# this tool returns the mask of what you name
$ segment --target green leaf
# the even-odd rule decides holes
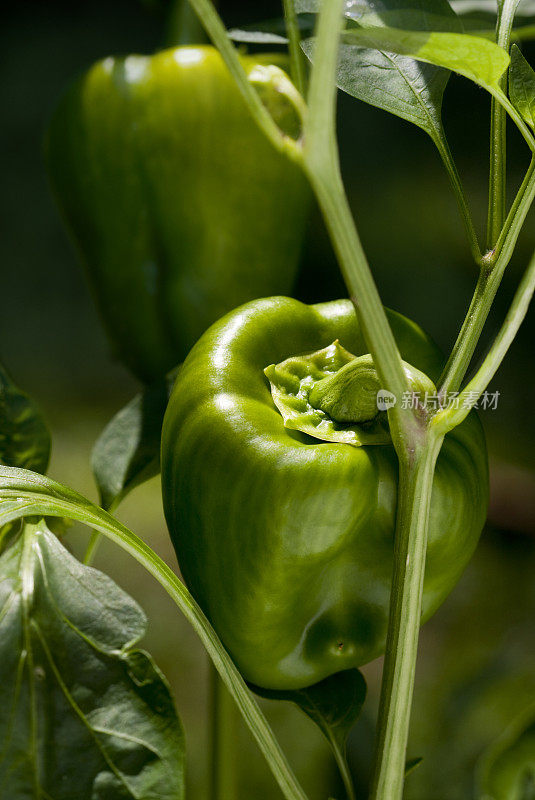
[[[477,778],[478,800],[532,800],[535,796],[535,706],[532,702],[525,710],[504,732],[483,755],[478,763]]]
[[[511,64],[509,72],[509,95],[511,101],[528,125],[533,128],[535,127],[535,72],[531,66],[526,60],[517,46],[513,45],[511,52]]]
[[[358,0],[348,2],[345,11],[345,16],[363,26],[383,26],[416,31],[462,31],[462,23],[447,0]]]
[[[137,604],[103,574],[76,561],[42,522],[24,524],[20,538],[0,557],[0,701],[3,712],[0,716],[0,784],[2,797],[17,800],[29,798],[75,800],[181,800],[184,796],[184,737],[166,681],[146,653],[133,648],[145,632],[146,618]]]
[[[273,44],[287,44],[289,40],[286,34],[286,22],[284,17],[274,18],[263,22],[246,25],[239,29],[230,29],[228,32],[229,37],[234,41],[247,43],[260,44],[272,43]],[[302,14],[297,18],[297,22],[301,36],[309,36],[314,32],[315,16],[307,14]]]
[[[258,30],[249,30],[245,29],[231,29],[228,31],[228,35],[233,41],[250,44],[274,44],[279,45],[288,43],[288,39],[286,36],[268,31]]]
[[[465,31],[494,40],[497,17],[497,0],[451,0],[451,5],[462,20]],[[535,38],[535,27],[529,22],[535,18],[535,0],[521,0],[516,10],[511,36],[512,40],[521,41]]]
[[[30,469],[37,472],[46,473],[50,456],[51,442],[50,433],[41,412],[33,401],[15,385],[4,368],[0,365],[0,463],[10,466]]]
[[[127,493],[145,481],[158,474],[160,469],[160,446],[162,423],[177,369],[169,377],[149,387],[135,397],[111,419],[96,442],[92,454],[92,468],[99,491],[102,506],[107,509],[117,506]]]
[[[418,126],[428,133],[436,144],[445,140],[441,117],[443,95],[450,75],[449,71],[430,64],[423,64],[412,58],[391,52],[374,49],[364,49],[354,45],[342,44],[340,50],[340,60],[337,83],[340,88],[352,96],[396,115]],[[419,0],[406,0],[394,3],[389,0],[382,0],[379,4],[364,2],[364,6],[370,6],[369,12],[364,15],[354,11],[346,14],[362,25],[375,25],[426,31],[432,30],[435,25],[443,30],[456,31],[461,29],[461,23],[446,0],[436,0],[423,6]]]
[[[73,490],[36,473],[0,465],[0,528],[22,517],[35,516],[65,517],[82,523],[105,535],[140,563],[161,585],[177,606],[196,632],[240,710],[284,795],[287,800],[306,800],[306,796],[297,782],[264,717],[247,688],[244,681],[208,620],[185,585],[162,559],[142,540],[108,513]],[[92,800],[110,800],[114,799],[95,796]],[[160,800],[149,796],[145,800]]]
[[[347,0],[344,11],[344,16],[364,26],[386,26],[411,30],[431,30],[462,31],[462,24],[457,15],[447,0]],[[321,0],[296,0],[296,10],[298,14],[308,13],[313,14],[319,13],[321,6]]]
[[[268,690],[258,687],[252,687],[256,694],[268,700],[282,700],[294,703],[312,720],[321,731],[330,745],[345,785],[348,798],[355,798],[354,790],[346,755],[347,739],[362,710],[366,697],[367,687],[364,677],[358,669],[352,669],[337,673],[312,686],[301,690],[279,691]]]
[[[412,58],[393,53],[343,43],[340,47],[339,65],[337,75],[337,86],[351,96],[378,108],[387,111],[416,125],[425,131],[435,142],[445,140],[441,117],[442,98],[450,75],[449,71],[427,64],[422,64]],[[303,48],[308,57],[312,56],[313,40],[306,40],[303,44]]]
[[[497,14],[498,0],[450,0],[450,4],[454,11],[464,19],[465,16],[476,15],[491,17],[495,23]],[[525,18],[535,17],[535,0],[520,0],[516,12],[516,17]]]
[[[329,742],[335,742],[339,747],[344,748],[350,731],[360,715],[366,696],[367,689],[365,680],[360,670],[352,669],[337,673],[316,684],[304,689],[280,691],[269,690],[254,686],[254,692],[265,699],[291,701],[315,722]]]
[[[454,71],[468,78],[494,94],[500,92],[499,82],[510,62],[508,54],[496,44],[480,37],[455,33],[408,31],[384,27],[354,28],[345,31],[342,37],[343,43],[393,52]]]
[[[460,15],[472,14],[475,13],[493,15],[495,18],[497,14],[497,0],[450,0],[451,5],[455,12]]]

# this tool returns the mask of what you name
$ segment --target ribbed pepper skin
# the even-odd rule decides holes
[[[96,64],[67,91],[53,117],[46,144],[48,171],[61,209],[85,265],[99,309],[117,356],[141,379],[149,382],[180,362],[197,339],[210,324],[236,306],[257,297],[291,291],[298,260],[310,193],[300,169],[274,148],[254,122],[217,51],[209,46],[168,49],[151,57],[108,58]],[[296,123],[297,117],[277,79],[262,84],[262,93],[272,112],[286,124]],[[281,55],[243,57],[242,62],[249,74],[258,65],[281,64]]]
[[[210,328],[191,351],[176,383],[165,418],[162,448],[163,499],[167,521],[184,578],[247,679],[256,685],[273,689],[300,688],[317,682],[337,671],[365,664],[384,652],[393,557],[393,543],[397,484],[397,461],[392,445],[358,447],[315,440],[283,428],[282,417],[274,406],[263,368],[294,355],[320,350],[336,339],[355,356],[367,352],[351,302],[345,300],[310,307],[289,298],[272,298],[243,305]],[[428,618],[450,593],[474,551],[485,519],[488,496],[486,441],[475,413],[446,439],[439,457],[433,490],[424,597],[424,619]],[[390,311],[389,317],[403,359],[437,380],[442,356],[417,325]]]

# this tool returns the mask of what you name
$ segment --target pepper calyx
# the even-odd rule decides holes
[[[299,431],[322,441],[347,444],[356,446],[391,444],[387,413],[382,403],[381,383],[370,354],[355,356],[347,350],[337,340],[327,347],[312,353],[291,357],[279,363],[268,366],[264,371],[270,383],[272,399],[283,419],[285,428]],[[407,399],[400,399],[400,403],[411,401],[416,407],[427,394],[436,392],[434,384],[424,373],[404,361],[403,367],[408,380],[409,390]],[[398,402],[398,398],[394,398],[393,403]]]

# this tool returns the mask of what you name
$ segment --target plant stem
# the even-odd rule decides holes
[[[526,315],[535,290],[535,254],[534,254],[517,290],[506,318],[493,344],[481,366],[458,398],[455,405],[445,409],[437,414],[431,424],[442,432],[446,432],[460,424],[467,416],[496,373],[519,329]]]
[[[493,257],[495,261],[502,256],[502,251],[506,251],[505,258],[509,261],[512,255],[519,235],[528,212],[532,205],[535,194],[535,158],[533,155],[531,162],[505,222],[496,246]]]
[[[412,411],[403,411],[401,402],[388,412],[392,436],[400,464],[400,473],[393,583],[378,732],[378,752],[373,794],[375,800],[400,800],[403,792],[406,747],[409,725],[421,613],[429,512],[434,470],[443,436],[426,436],[421,422]],[[322,4],[317,32],[304,143],[305,167],[323,213],[347,285],[361,322],[362,329],[383,386],[393,392],[399,401],[407,385],[398,350],[365,257],[347,201],[340,173],[335,131],[336,86],[334,80],[341,22],[342,0]]]
[[[335,735],[330,735],[329,740],[332,751],[346,792],[347,800],[357,800],[352,777],[350,772],[346,754],[346,747],[342,748]]]
[[[210,796],[211,800],[237,800],[238,796],[236,752],[237,722],[236,705],[216,670],[211,663],[210,667],[211,715],[212,728],[211,733],[211,775]]]
[[[494,254],[498,258],[483,263],[475,291],[462,327],[439,383],[441,397],[445,397],[450,393],[458,390],[467,371],[504,273],[513,253],[520,232],[535,195],[535,157],[531,163],[509,214]]]
[[[91,566],[92,564],[101,539],[101,534],[96,531],[92,531],[89,542],[86,549],[83,559],[83,564],[86,566]]]
[[[102,539],[102,534],[98,531],[92,531],[83,559],[83,564],[86,566],[91,566],[93,562]],[[123,498],[119,496],[114,499],[107,509],[110,514],[114,514],[120,503]]]
[[[301,46],[301,38],[294,0],[283,0],[284,11],[287,33],[289,41],[289,48],[292,80],[301,95],[304,97],[306,89],[306,75],[305,58]]]
[[[476,264],[481,265],[482,255],[465,194],[459,174],[451,153],[448,143],[443,137],[438,136],[433,138],[447,172],[458,206],[468,238],[472,255]]]
[[[400,472],[394,558],[394,568],[388,632],[379,711],[375,769],[370,800],[402,800],[407,742],[415,672],[421,615],[427,541],[427,530],[435,465],[443,440],[442,435],[429,435],[427,440],[411,459],[400,460]]]
[[[488,215],[487,224],[487,246],[489,250],[493,249],[498,239],[504,223],[506,203],[506,114],[502,105],[493,96],[491,107],[490,162]],[[510,41],[515,10],[519,0],[502,0],[499,10],[496,32],[496,43],[509,53]],[[500,82],[501,89],[507,91],[507,70]]]
[[[323,213],[348,291],[356,309],[367,345],[370,350],[383,387],[393,393],[398,401],[389,413],[393,440],[397,450],[407,447],[418,424],[412,410],[402,408],[401,397],[408,387],[399,352],[362,247],[346,196],[340,172],[336,135],[336,95],[335,72],[338,59],[339,36],[342,25],[343,0],[334,0],[323,4],[318,20],[315,51],[309,90],[309,108],[304,131],[304,157],[305,169]]]

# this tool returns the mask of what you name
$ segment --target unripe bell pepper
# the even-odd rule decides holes
[[[192,349],[177,379],[164,422],[162,449],[163,498],[167,522],[184,577],[247,680],[267,689],[297,689],[316,683],[332,673],[365,664],[384,652],[392,574],[398,467],[385,412],[379,411],[375,398],[380,387],[351,302],[345,300],[311,306],[280,296],[246,304],[212,326]],[[474,413],[446,438],[437,463],[432,496],[423,603],[424,621],[435,611],[455,585],[474,550],[485,519],[488,494],[486,445],[479,419]],[[429,392],[429,400],[443,361],[437,348],[417,326],[395,312],[387,312],[414,396]]]
[[[299,167],[275,149],[256,125],[218,52],[210,46],[169,49],[151,57],[108,58],[96,64],[66,92],[52,120],[47,142],[47,162],[55,194],[85,264],[96,301],[117,355],[145,382],[158,377],[180,362],[202,332],[224,313],[253,298],[291,290],[296,271],[310,191]],[[286,64],[283,57],[273,54],[242,58],[242,64],[280,128],[289,136],[299,136],[299,116],[294,104],[295,90],[278,64]]]

